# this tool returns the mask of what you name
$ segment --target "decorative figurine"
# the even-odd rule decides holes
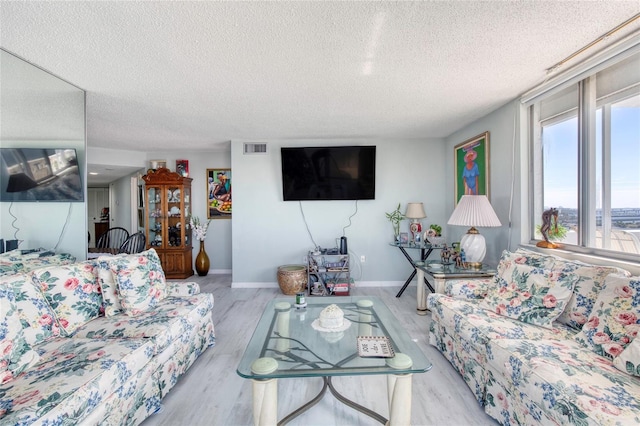
[[[452,251],[450,250],[446,244],[445,243],[441,251],[441,259],[443,264],[448,264],[452,255]]]
[[[536,244],[537,248],[538,247],[554,249],[559,248],[557,244],[551,242],[549,238],[549,233],[553,227],[553,232],[557,234],[558,232],[558,210],[552,207],[542,213],[542,223],[540,231],[545,241],[541,241]]]

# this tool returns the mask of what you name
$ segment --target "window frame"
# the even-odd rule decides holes
[[[541,216],[543,208],[544,178],[542,132],[543,126],[563,121],[569,118],[576,117],[578,121],[578,195],[578,232],[576,244],[563,244],[563,250],[585,255],[593,255],[623,261],[640,262],[640,254],[629,253],[602,248],[596,248],[596,207],[598,203],[597,188],[601,185],[602,211],[602,246],[607,247],[611,233],[611,166],[611,105],[640,93],[640,79],[630,86],[616,92],[605,94],[600,100],[596,100],[596,74],[638,52],[637,44],[634,49],[629,49],[616,57],[607,59],[588,71],[582,72],[578,79],[574,76],[560,82],[554,87],[547,87],[536,95],[521,100],[525,107],[529,153],[528,167],[532,173],[529,182],[528,210],[529,234],[523,240],[535,245],[540,240],[536,238],[535,230],[537,221]],[[572,85],[577,85],[578,95],[578,106],[540,121],[540,103]],[[601,157],[598,162],[597,113],[602,108],[601,142],[602,146]],[[600,178],[595,172],[599,166],[601,170]]]

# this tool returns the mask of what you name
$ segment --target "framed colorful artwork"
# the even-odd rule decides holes
[[[217,168],[215,169],[207,169],[207,193],[208,219],[230,219],[232,216],[232,177],[230,168]]]
[[[454,150],[455,190],[455,206],[463,195],[485,195],[489,198],[489,132],[487,131],[463,142],[455,146]]]

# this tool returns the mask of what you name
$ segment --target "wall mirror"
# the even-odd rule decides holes
[[[74,202],[54,200],[48,202],[28,200],[0,202],[0,214],[4,218],[0,227],[0,237],[6,240],[18,239],[20,249],[30,249],[41,248],[70,253],[80,259],[85,258],[87,246],[86,201],[86,172],[85,91],[26,61],[0,48],[0,148],[66,149],[75,151],[78,170],[82,187],[83,196]],[[7,185],[8,174],[3,172],[1,185]],[[0,167],[6,170],[7,164],[3,161]],[[29,171],[30,177],[35,177],[33,171]],[[36,180],[44,179],[37,174]]]

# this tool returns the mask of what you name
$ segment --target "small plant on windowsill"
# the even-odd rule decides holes
[[[555,224],[549,229],[548,233],[548,237],[550,241],[562,241],[567,235],[569,229],[559,223]],[[541,225],[536,225],[536,236],[542,237]]]
[[[389,213],[385,213],[386,217],[391,223],[393,227],[394,231],[394,241],[396,244],[399,243],[400,229],[400,222],[405,219],[404,215],[400,212],[400,204],[399,202],[395,210]]]

